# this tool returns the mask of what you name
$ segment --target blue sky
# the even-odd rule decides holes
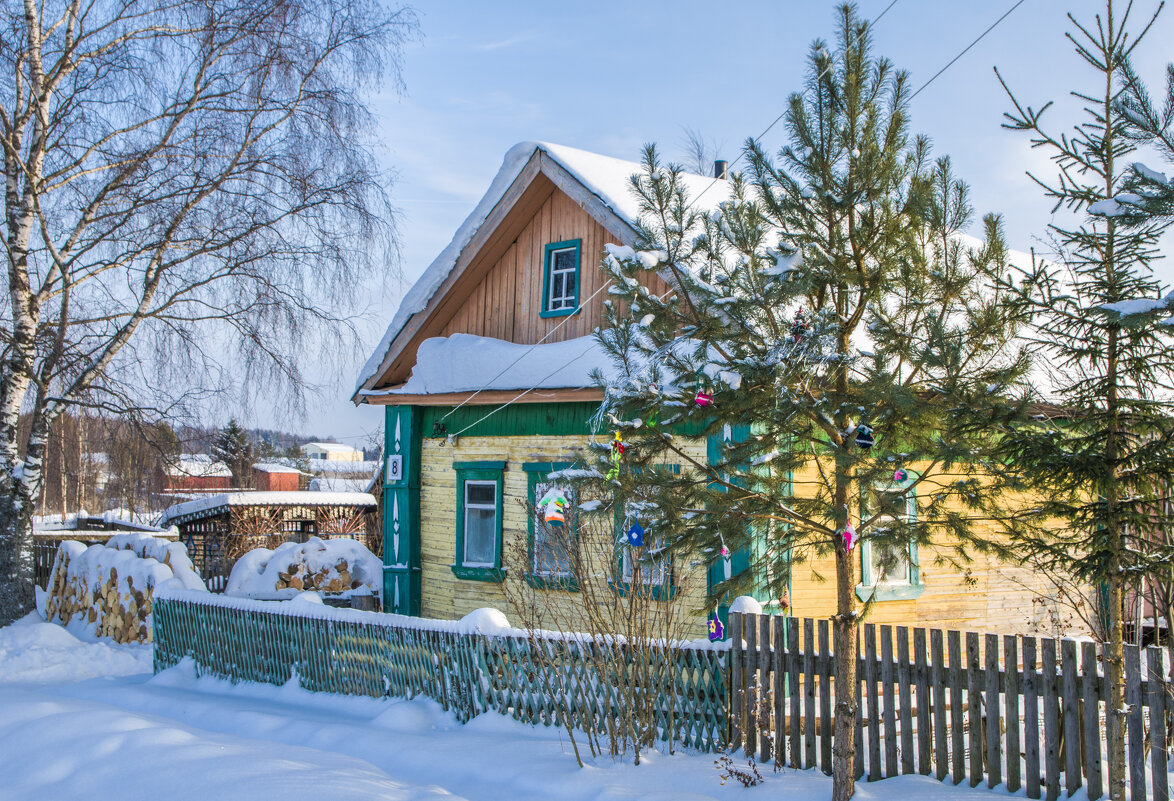
[[[735,3],[669,2],[483,2],[438,0],[419,7],[423,36],[405,49],[406,95],[382,94],[375,101],[385,159],[399,175],[392,195],[400,211],[403,280],[382,276],[364,289],[372,303],[361,329],[366,349],[375,346],[405,290],[441,250],[487,188],[508,148],[521,140],[546,140],[636,161],[645,142],[656,142],[668,158],[684,158],[684,128],[692,128],[717,143],[724,158],[734,160],[747,136],[758,136],[782,111],[788,94],[801,86],[810,42],[834,37],[834,3],[811,0],[752,0]],[[1031,150],[1026,136],[999,127],[1009,103],[991,68],[996,65],[1024,103],[1057,101],[1048,113],[1057,129],[1076,121],[1077,104],[1067,94],[1094,80],[1065,37],[1067,10],[1086,21],[1104,9],[1099,1],[1028,0],[912,101],[912,127],[933,139],[936,154],[950,154],[957,174],[970,183],[975,211],[1003,213],[1010,245],[1021,250],[1040,245],[1053,206],[1024,175],[1026,168],[1051,176],[1046,154]],[[877,52],[911,73],[913,87],[920,87],[1015,2],[960,2],[956,0],[899,0],[873,28]],[[323,393],[311,406],[304,425],[284,424],[358,443],[381,430],[381,409],[352,407],[348,397],[367,350],[345,357],[322,377]],[[1167,60],[1174,60],[1174,9],[1165,11],[1136,58],[1141,72],[1156,89]],[[861,0],[861,14],[873,19],[890,0]],[[784,141],[781,122],[763,140],[775,149]],[[1137,0],[1134,14],[1140,23],[1157,3]],[[1157,270],[1167,281],[1174,279],[1174,265],[1162,263]]]

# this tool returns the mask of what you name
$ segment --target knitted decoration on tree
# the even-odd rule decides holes
[[[612,467],[608,472],[606,478],[609,481],[618,479],[624,451],[626,447],[622,440],[621,432],[616,431],[614,439],[611,444],[611,457]]]
[[[901,483],[906,481],[908,476],[906,470],[902,468],[897,468],[893,475],[893,481],[897,483]]]
[[[708,622],[708,638],[711,642],[724,639],[725,633],[724,626],[716,612],[710,615]]]
[[[790,335],[794,343],[800,342],[809,331],[809,326],[805,319],[803,310],[801,307],[797,312],[790,329]]]
[[[651,411],[648,418],[647,425],[651,428],[656,428],[658,424],[658,411],[656,406],[654,406]],[[659,386],[655,383],[651,383],[648,388],[649,392],[656,397],[656,401],[659,402],[660,392]]]
[[[643,547],[644,543],[644,530],[637,521],[634,520],[625,533],[625,540],[628,545],[632,547]]]
[[[732,561],[730,558],[730,552],[723,539],[720,549],[720,553],[723,561],[723,567],[724,579],[728,581],[732,576]]]
[[[850,553],[853,547],[859,539],[859,536],[850,523],[849,522],[841,533],[846,553]]]
[[[866,424],[862,423],[856,429],[855,441],[856,445],[862,449],[867,450],[871,448],[875,443],[873,429]]]
[[[538,505],[538,509],[544,509],[544,514],[543,518],[545,523],[552,528],[562,528],[565,524],[565,509],[567,505],[567,501],[564,495],[560,492],[557,494],[548,494]]]
[[[695,403],[701,407],[708,407],[713,405],[713,396],[711,384],[709,378],[703,373],[697,373],[697,392],[695,398]]]

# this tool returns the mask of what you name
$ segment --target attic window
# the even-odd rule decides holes
[[[546,245],[544,255],[543,299],[541,317],[565,316],[575,313],[578,309],[579,275],[581,240],[576,239]]]

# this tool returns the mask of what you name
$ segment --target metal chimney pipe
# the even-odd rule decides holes
[[[723,179],[723,180],[727,179],[728,167],[728,161],[719,159],[714,161],[714,178]]]

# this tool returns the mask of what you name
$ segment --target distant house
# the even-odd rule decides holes
[[[344,444],[325,442],[311,442],[301,446],[302,453],[310,460],[321,460],[355,462],[363,461],[363,451]]]
[[[252,464],[254,484],[255,489],[259,491],[299,491],[302,472],[298,469],[290,465],[273,462]]]
[[[371,494],[351,492],[254,491],[216,494],[172,506],[163,513],[161,525],[176,527],[201,577],[208,581],[210,589],[223,589],[223,583],[238,558],[250,550],[260,547],[274,548],[285,542],[304,542],[314,535],[321,538],[345,537],[362,541],[378,555],[381,543],[368,541],[366,517],[375,511],[376,501]]]
[[[209,454],[181,454],[177,460],[168,464],[166,468],[164,494],[185,493],[200,493],[227,489],[231,487],[232,475],[229,467],[222,462],[214,461]]]

